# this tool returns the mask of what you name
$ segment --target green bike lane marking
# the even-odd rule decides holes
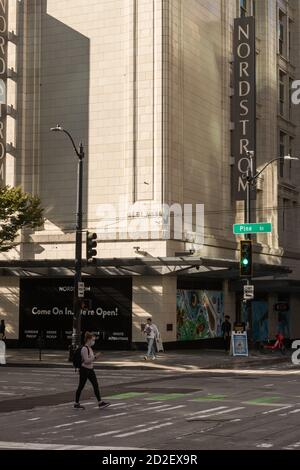
[[[146,400],[160,401],[177,399],[185,397],[190,394],[188,393],[170,393],[168,394],[156,394],[146,397]]]
[[[113,395],[106,398],[113,400],[114,399],[118,400],[121,399],[127,399],[140,397],[146,395],[147,395],[147,393],[139,392],[125,392],[127,393],[124,393]]]
[[[283,397],[277,396],[265,396],[263,397],[258,397],[254,399],[246,401],[244,403],[252,405],[268,405],[281,404],[277,401],[279,400]]]
[[[227,395],[215,394],[209,394],[201,396],[190,396],[196,392],[186,393],[163,393],[157,394],[149,392],[137,392],[134,391],[112,395],[106,398],[113,400],[120,400],[140,398],[144,400],[151,401],[161,401],[178,400],[186,398],[191,402],[200,403],[216,402],[225,401],[237,401],[241,403],[249,405],[262,406],[272,406],[283,405],[279,401],[283,398],[279,396],[264,396],[245,401],[242,402],[240,399],[236,400],[232,397],[228,397]]]
[[[222,401],[226,399],[228,397],[225,395],[221,395],[207,394],[209,395],[197,397],[191,400],[192,401]]]

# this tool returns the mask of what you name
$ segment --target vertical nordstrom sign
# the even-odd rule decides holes
[[[255,32],[255,21],[254,17],[247,17],[245,18],[236,18],[234,24],[233,52],[234,58],[234,89],[233,112],[234,129],[233,150],[234,159],[233,182],[233,198],[236,200],[246,200],[246,181],[244,177],[247,172],[250,162],[247,152],[251,151],[255,151],[256,129],[256,69]],[[255,173],[255,153],[253,163],[254,167],[253,170]],[[252,190],[252,196],[255,197],[255,192]]]
[[[0,111],[1,109],[0,116],[0,187],[5,186],[5,170],[6,148],[6,109],[5,111],[6,100],[7,92],[6,94],[7,74],[7,60],[8,38],[8,0],[0,0]]]

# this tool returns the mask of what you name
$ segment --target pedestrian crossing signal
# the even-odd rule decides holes
[[[251,277],[252,275],[252,241],[250,240],[242,240],[240,243],[240,275],[243,276]]]

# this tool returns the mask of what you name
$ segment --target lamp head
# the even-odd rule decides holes
[[[285,158],[283,159],[288,160],[299,160],[299,158],[297,157],[292,157],[291,155],[287,155],[283,157]]]
[[[51,128],[50,130],[55,132],[62,131],[63,131],[63,128],[58,124],[57,123],[56,127]]]

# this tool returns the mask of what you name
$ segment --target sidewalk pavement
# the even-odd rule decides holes
[[[257,351],[250,351],[249,357],[233,357],[223,351],[217,350],[201,350],[180,350],[168,351],[158,354],[156,360],[152,360],[144,361],[144,351],[106,351],[102,352],[99,360],[95,362],[95,369],[144,369],[190,371],[202,369],[242,369],[256,366],[268,368],[268,365],[288,363],[292,363],[289,352],[284,357],[278,351],[262,354]],[[68,362],[68,351],[58,351],[48,350],[42,351],[41,360],[39,360],[39,350],[21,349],[8,349],[6,352],[6,367],[50,367],[54,368],[63,367],[73,367],[72,363]]]

